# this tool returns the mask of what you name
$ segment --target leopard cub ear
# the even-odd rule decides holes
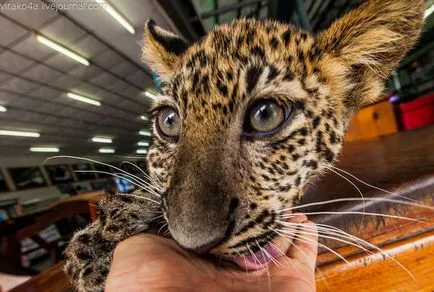
[[[187,50],[188,46],[186,41],[173,33],[163,29],[156,25],[153,20],[148,20],[145,25],[144,34],[144,39],[142,51],[142,61],[146,64],[155,72],[159,75],[161,79],[166,79],[173,75],[179,65],[179,61],[183,53]]]
[[[406,54],[417,41],[421,33],[423,25],[425,4],[424,0],[368,0],[357,9],[350,12],[336,21],[326,30],[318,35],[319,43],[324,55],[324,66],[330,70],[336,67],[340,69],[333,72],[339,75],[341,71],[346,74],[353,87],[357,89],[355,95],[348,98],[351,104],[360,105],[376,100],[382,91],[384,82]],[[342,68],[347,68],[347,72],[343,72]],[[336,64],[344,66],[337,67]]]

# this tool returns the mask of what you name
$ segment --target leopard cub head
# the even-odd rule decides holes
[[[197,43],[188,44],[181,38],[157,26],[149,20],[145,27],[143,60],[161,79],[161,91],[152,110],[154,135],[148,158],[150,172],[163,183],[162,207],[171,235],[181,246],[200,253],[207,252],[229,257],[254,252],[265,246],[277,236],[281,218],[303,195],[304,188],[308,182],[335,161],[343,144],[345,131],[351,117],[360,106],[376,100],[382,91],[385,80],[401,59],[417,40],[423,23],[424,0],[372,0],[334,22],[331,27],[316,36],[287,24],[269,20],[264,21],[241,19],[217,27]]]

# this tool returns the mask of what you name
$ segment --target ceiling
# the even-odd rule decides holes
[[[26,130],[41,132],[41,138],[21,138],[0,136],[0,156],[21,155],[28,153],[31,146],[46,146],[55,145],[60,147],[62,154],[95,154],[101,145],[90,142],[90,138],[95,135],[114,137],[113,145],[108,146],[115,148],[117,154],[135,153],[138,140],[147,140],[137,134],[140,130],[150,126],[139,118],[145,113],[151,101],[143,93],[145,89],[153,86],[149,71],[140,61],[140,43],[144,22],[151,17],[160,25],[175,32],[176,28],[155,1],[147,0],[135,0],[111,1],[112,5],[131,22],[137,32],[133,36],[118,23],[103,9],[84,10],[70,5],[79,1],[0,0],[0,32],[0,104],[6,107],[9,111],[0,114],[0,130]],[[90,66],[85,66],[65,56],[38,42],[35,37],[36,33],[44,36],[79,54],[90,61]],[[66,92],[72,92],[101,101],[101,107],[79,102],[66,97]],[[60,10],[46,9],[54,3]],[[93,0],[80,1],[85,4],[96,4]]]
[[[113,147],[119,155],[136,155],[137,143],[148,138],[139,136],[138,131],[149,128],[149,123],[140,119],[152,101],[143,94],[146,89],[153,87],[150,70],[140,62],[140,45],[144,22],[151,17],[158,25],[182,35],[188,40],[195,41],[216,25],[241,17],[271,18],[289,22],[314,32],[324,29],[335,19],[350,9],[360,4],[363,0],[106,0],[130,22],[136,31],[132,35],[103,9],[82,9],[95,4],[95,0],[0,0],[0,105],[7,107],[8,111],[0,114],[0,130],[28,130],[40,132],[42,137],[36,139],[0,136],[0,157],[28,155],[31,146],[60,146],[61,154],[80,155],[94,155],[102,145]],[[81,55],[90,61],[90,66],[85,66],[39,43],[35,37],[36,33],[42,35]],[[67,98],[66,92],[71,92],[92,98],[101,102],[101,108]],[[113,145],[97,144],[90,141],[93,136],[113,137]],[[12,9],[26,3],[34,9]],[[53,5],[59,9],[47,9],[48,5]]]
[[[299,18],[299,6],[304,12],[309,24],[309,30],[316,31],[320,30],[326,27],[335,19],[344,13],[360,4],[362,0],[261,0],[193,0],[198,10],[198,16],[190,19],[193,23],[200,19],[207,30],[211,30],[214,25],[228,22],[236,18],[244,17],[251,18],[271,18],[295,23],[296,25],[303,26]]]

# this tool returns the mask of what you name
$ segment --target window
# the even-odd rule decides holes
[[[69,182],[73,182],[73,177],[68,166],[66,165],[50,165],[45,167],[53,184],[65,183]]]
[[[17,189],[18,190],[48,186],[43,176],[41,169],[38,167],[21,167],[19,168],[10,168],[9,171]]]

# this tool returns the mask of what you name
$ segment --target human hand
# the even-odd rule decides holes
[[[156,235],[148,234],[141,234],[126,240],[118,245],[115,251],[111,269],[106,282],[106,291],[194,291],[295,291],[299,292],[310,291],[315,291],[315,266],[317,251],[317,245],[310,244],[319,240],[316,235],[303,235],[303,242],[297,239],[287,248],[287,252],[278,259],[279,265],[270,264],[266,269],[246,272],[236,267],[228,265],[222,266],[184,250],[173,241]],[[309,222],[303,214],[291,219],[291,222],[302,222],[303,226],[309,225],[316,234],[316,228],[313,222]]]

